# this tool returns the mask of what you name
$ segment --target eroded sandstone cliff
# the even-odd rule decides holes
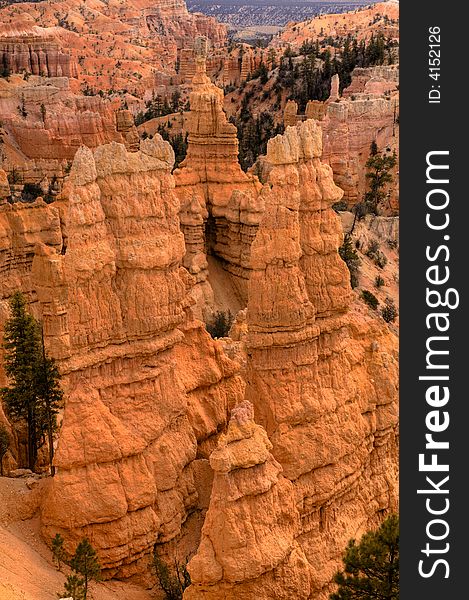
[[[238,141],[235,126],[228,122],[223,109],[223,91],[212,83],[206,74],[206,48],[200,47],[197,58],[197,72],[193,79],[190,100],[191,111],[187,113],[186,128],[189,134],[187,158],[175,172],[176,190],[182,208],[181,219],[187,246],[187,252],[184,264],[202,285],[207,279],[207,264],[204,256],[208,253],[213,253],[222,261],[224,266],[234,277],[240,293],[246,301],[250,250],[263,210],[260,194],[262,187],[257,177],[243,172],[238,162]],[[208,298],[208,292],[201,292],[198,296]]]
[[[310,596],[310,577],[305,555],[295,538],[298,532],[300,521],[292,483],[282,475],[282,467],[271,454],[272,445],[264,429],[255,423],[253,406],[248,402],[244,402],[233,409],[227,432],[220,440],[218,447],[210,456],[210,463],[215,473],[209,511],[204,524],[202,538],[197,554],[189,565],[192,583],[183,596],[189,600],[203,598],[214,600],[233,599],[288,600],[292,599],[307,600]]]
[[[195,582],[186,594],[190,598],[269,598],[269,578],[275,577],[275,597],[327,598],[332,578],[348,540],[380,521],[382,515],[397,508],[397,340],[387,327],[361,307],[353,304],[346,268],[337,253],[342,237],[341,223],[330,207],[343,194],[333,181],[331,168],[321,162],[321,128],[311,119],[269,142],[267,158],[271,165],[268,191],[265,195],[265,212],[251,251],[252,274],[249,282],[246,399],[254,405],[255,422],[265,428],[272,446],[270,452],[283,469],[283,475],[289,482],[299,516],[298,525],[291,519],[287,547],[293,548],[293,538],[299,547],[295,562],[277,578],[275,572],[285,555],[275,565],[266,560],[270,550],[275,557],[275,544],[261,539],[258,546],[248,541],[258,527],[256,509],[244,510],[237,527],[230,525],[238,508],[228,494],[223,500],[215,490],[235,482],[238,477],[255,485],[254,469],[245,461],[239,474],[226,467],[215,475],[213,496],[205,523],[220,523],[219,527],[206,526],[198,553],[189,566]],[[235,573],[225,567],[242,546],[250,568]],[[237,446],[222,440],[211,462],[216,471],[219,455],[231,457]],[[249,507],[262,506],[272,492],[256,489],[255,497],[244,500]],[[282,508],[269,504],[271,526],[282,520]],[[221,515],[229,515],[223,525]]]
[[[175,76],[180,49],[191,47],[196,36],[206,36],[214,49],[224,46],[227,40],[227,28],[213,18],[188,12],[185,0],[127,0],[123,2],[94,2],[88,5],[80,0],[53,0],[49,2],[22,2],[0,7],[0,23],[5,25],[0,30],[0,69],[5,65],[11,65],[12,72],[24,70],[34,74],[54,76],[61,75],[74,77],[74,92],[78,91],[80,84],[84,87],[90,86],[94,91],[125,90],[142,98],[149,89],[154,89],[157,75]],[[47,57],[51,62],[46,64]]]
[[[352,74],[352,82],[340,97],[338,75],[333,78],[330,97],[326,102],[312,101],[307,104],[305,115],[298,115],[298,105],[293,101],[287,102],[284,113],[284,122],[286,126],[294,125],[304,119],[313,119],[321,121],[323,136],[323,160],[332,167],[335,182],[344,192],[343,199],[350,207],[363,200],[364,195],[368,188],[366,163],[370,156],[371,143],[376,141],[379,151],[390,153],[399,150],[399,114],[398,65],[385,66],[355,69]],[[398,167],[393,170],[393,185],[383,209],[395,212],[398,208]],[[268,165],[262,165],[264,172]]]
[[[25,73],[47,77],[77,77],[77,65],[69,54],[63,51],[57,38],[59,28],[45,28],[34,26],[27,28],[3,25],[0,29],[0,67],[6,74]]]
[[[95,152],[83,147],[78,151],[60,200],[52,205],[9,205],[2,208],[1,218],[6,219],[3,267],[7,274],[2,283],[4,297],[18,288],[30,293],[34,312],[44,323],[46,348],[59,362],[68,393],[56,456],[57,469],[42,509],[43,534],[48,538],[61,531],[69,551],[86,534],[98,551],[106,576],[127,576],[147,570],[147,556],[155,544],[177,539],[183,527],[192,548],[196,547],[202,506],[198,481],[204,480],[209,454],[231,406],[241,397],[243,386],[236,367],[191,315],[188,293],[194,281],[181,266],[185,242],[179,227],[178,208],[171,171],[174,156],[170,146],[159,137],[143,142],[140,152],[128,153],[123,145],[115,144],[99,147]],[[1,304],[5,318],[6,301]]]

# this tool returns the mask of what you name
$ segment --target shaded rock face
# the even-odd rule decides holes
[[[46,349],[59,360],[67,396],[56,456],[57,475],[51,480],[42,509],[42,531],[48,540],[60,531],[70,551],[84,535],[88,536],[99,554],[106,576],[126,577],[147,571],[148,556],[155,543],[178,543],[182,529],[192,551],[198,544],[197,515],[206,507],[198,481],[230,407],[242,398],[243,384],[237,374],[237,365],[223,355],[221,349],[192,317],[188,295],[194,281],[181,266],[184,248],[171,172],[174,156],[171,147],[158,136],[142,142],[140,151],[128,153],[123,145],[115,144],[78,151],[60,200],[49,206],[39,203],[26,207],[9,206],[0,208],[0,222],[6,221],[2,267],[8,275],[2,279],[2,322],[6,315],[6,296],[17,288],[29,292],[33,312],[44,321]]]
[[[361,201],[367,188],[366,171],[366,163],[370,155],[370,147],[372,142],[376,140],[379,150],[398,149],[398,125],[396,121],[399,109],[398,98],[379,96],[371,96],[363,94],[340,102],[330,104],[325,118],[323,122],[324,138],[324,160],[333,168],[335,181],[344,191],[344,199],[350,207]],[[394,186],[392,196],[389,200],[389,207],[397,205],[397,186]]]
[[[116,112],[116,130],[124,135],[125,145],[128,150],[134,152],[139,149],[140,139],[138,131],[135,125],[132,113],[126,109],[121,109]]]
[[[292,598],[305,600],[310,597],[310,580],[306,558],[295,538],[299,528],[299,513],[295,504],[294,488],[291,482],[282,476],[282,467],[271,454],[272,445],[265,430],[254,422],[254,407],[248,402],[244,402],[233,409],[227,432],[221,437],[217,448],[210,457],[210,463],[215,473],[210,504],[203,529],[201,542],[197,554],[188,565],[192,584],[184,593],[184,600],[204,598],[213,600],[251,598],[288,600]]]
[[[114,141],[124,142],[124,134],[117,131],[115,111],[110,103],[97,96],[81,96],[73,94],[67,78],[57,78],[50,80],[39,77],[33,77],[20,86],[11,85],[4,89],[0,101],[3,126],[8,134],[6,144],[10,143],[18,153],[11,158],[17,168],[29,160],[71,160],[80,146],[85,145],[92,148]],[[18,105],[24,105],[27,114],[25,118],[18,114]],[[41,113],[41,104],[45,107]]]
[[[235,411],[226,438],[222,438],[210,461],[215,474],[213,494],[197,555],[189,565],[194,582],[184,596],[190,598],[329,598],[331,580],[348,541],[378,523],[386,512],[397,509],[397,341],[384,324],[367,315],[362,307],[353,307],[347,270],[336,252],[342,240],[341,223],[330,206],[341,198],[343,192],[334,184],[330,167],[321,162],[322,138],[320,127],[313,121],[307,121],[270,141],[266,158],[271,167],[265,199],[265,212],[251,251],[251,273],[247,314],[247,403]],[[255,426],[250,420],[250,404],[254,405]],[[268,531],[276,532],[275,542],[269,538]],[[288,500],[281,494],[288,489]]]
[[[235,127],[229,123],[223,110],[223,91],[212,83],[206,74],[206,48],[199,48],[197,60],[197,71],[192,83],[193,90],[190,97],[191,110],[186,117],[186,128],[189,134],[187,158],[175,172],[176,192],[181,204],[181,209],[185,215],[191,214],[191,218],[182,217],[183,230],[187,241],[188,252],[184,264],[201,284],[207,279],[206,264],[201,256],[212,252],[223,261],[224,266],[233,276],[243,297],[247,299],[247,283],[249,276],[250,248],[256,233],[263,209],[261,194],[262,186],[257,177],[243,172],[238,161],[238,141]]]
[[[207,73],[211,79],[225,86],[230,85],[238,85],[259,67],[261,63],[267,61],[267,50],[259,48],[253,48],[247,44],[243,44],[227,51],[226,47],[221,49],[211,48],[207,58]],[[190,84],[196,72],[196,65],[197,57],[193,46],[182,48],[179,53],[180,64],[179,73],[182,82]]]
[[[390,93],[397,91],[399,82],[399,65],[387,65],[364,68],[358,68],[354,69],[351,83],[349,87],[344,90],[343,95],[347,97],[359,93],[368,93],[377,95],[381,94]]]
[[[305,119],[320,120],[323,132],[323,161],[332,166],[335,182],[344,192],[343,200],[351,207],[362,200],[367,189],[366,166],[372,142],[376,142],[380,151],[399,150],[399,123],[398,64],[380,67],[358,68],[353,71],[351,84],[340,98],[338,89],[339,81],[333,78],[330,97],[326,102],[310,101],[307,106],[305,115],[298,115],[298,105],[292,100],[287,103],[284,114],[284,126],[293,126]],[[396,166],[393,175],[395,180],[385,209],[395,211],[398,207],[398,175]]]
[[[11,74],[24,72],[45,77],[77,77],[77,65],[68,53],[63,51],[56,37],[56,28],[46,28],[35,26],[24,28],[18,31],[13,26],[3,26],[0,30],[0,68]]]

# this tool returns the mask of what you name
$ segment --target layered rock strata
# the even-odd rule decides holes
[[[63,51],[57,39],[58,28],[46,28],[35,26],[21,30],[17,30],[13,27],[4,26],[0,28],[0,69],[9,74],[18,73],[26,73],[48,77],[77,77],[77,65],[70,55]]]
[[[344,199],[350,207],[362,200],[367,187],[366,172],[366,163],[370,155],[371,142],[375,141],[380,151],[398,150],[398,124],[397,120],[399,108],[398,99],[384,96],[361,96],[345,101],[330,104],[323,123],[324,133],[324,159],[333,169],[335,182],[344,190]],[[397,204],[398,188],[396,184],[389,199],[389,207]]]
[[[193,90],[190,96],[191,111],[187,113],[185,127],[189,134],[187,158],[175,172],[176,191],[184,211],[198,211],[197,225],[198,233],[187,238],[189,253],[185,263],[190,272],[202,278],[206,277],[205,266],[201,268],[200,253],[213,253],[222,260],[225,268],[233,275],[242,295],[246,298],[251,245],[256,233],[263,209],[261,194],[262,185],[256,177],[243,172],[238,161],[238,141],[235,127],[229,123],[223,110],[223,91],[212,83],[206,74],[206,47],[202,45],[197,51],[197,72],[192,83]],[[197,250],[193,244],[196,238]],[[188,219],[183,216],[183,223]]]
[[[122,144],[111,144],[92,151],[83,147],[78,152],[59,200],[53,204],[9,205],[0,209],[0,223],[4,223],[1,261],[2,323],[7,316],[7,297],[18,288],[28,293],[33,311],[44,324],[46,349],[58,360],[67,394],[55,461],[57,471],[50,483],[42,510],[42,530],[48,540],[58,532],[65,538],[68,551],[86,534],[99,553],[105,576],[127,577],[146,571],[149,553],[155,544],[171,542],[176,549],[182,536],[191,552],[196,548],[201,525],[199,516],[205,507],[207,459],[227,418],[228,410],[242,397],[243,385],[237,374],[237,364],[228,359],[191,314],[189,292],[194,282],[182,265],[184,246],[171,172],[174,156],[171,146],[157,137],[143,141],[139,152],[128,152]]]
[[[78,91],[80,84],[84,84],[94,89],[96,94],[99,90],[127,90],[143,99],[148,89],[154,88],[156,74],[166,74],[170,79],[176,76],[175,68],[179,50],[190,46],[196,37],[201,35],[209,37],[213,48],[225,48],[227,40],[227,28],[213,18],[189,12],[184,0],[128,0],[124,3],[108,2],[95,3],[91,6],[84,6],[82,0],[67,0],[65,8],[62,0],[52,0],[47,3],[10,3],[0,8],[1,37],[6,38],[4,43],[6,60],[11,60],[13,68],[41,75],[74,77],[74,91]],[[46,69],[37,68],[36,64],[44,66],[44,57],[50,59]],[[70,56],[70,66],[66,56],[61,48],[66,48]]]
[[[126,109],[121,109],[116,112],[116,130],[123,135],[127,150],[134,152],[138,151],[140,143],[140,137],[134,122],[134,118],[131,112]]]
[[[373,94],[375,95],[390,94],[397,91],[399,83],[399,65],[386,65],[364,68],[358,68],[354,69],[352,79],[350,86],[343,91],[343,97],[349,97],[358,93]]]
[[[320,120],[323,132],[323,158],[333,169],[335,183],[344,190],[344,200],[350,207],[362,200],[367,189],[366,166],[372,142],[376,142],[380,151],[399,151],[399,98],[397,84],[398,66],[393,65],[366,69],[354,69],[351,86],[344,91],[344,97],[338,95],[338,80],[336,79],[331,87],[331,96],[326,102],[312,101],[308,103],[305,115],[298,115],[298,105],[292,101],[287,102],[284,114],[284,126],[292,126],[306,119]],[[398,202],[397,167],[394,172],[394,184],[389,196],[387,209],[397,209]]]
[[[80,144],[93,148],[113,141],[124,142],[124,135],[117,131],[115,111],[110,103],[97,96],[79,96],[71,92],[68,79],[64,78],[45,79],[40,77],[32,77],[26,82],[22,82],[19,86],[11,85],[2,90],[0,97],[0,110],[3,115],[3,126],[12,138],[15,146],[20,153],[18,160],[22,157],[26,159],[42,160],[47,159],[72,160]],[[24,108],[24,115],[19,114],[18,107]]]
[[[308,121],[269,141],[267,159],[271,164],[269,192],[265,194],[266,209],[251,251],[252,274],[249,283],[246,399],[254,405],[256,422],[265,428],[272,446],[270,452],[283,469],[283,476],[291,482],[295,508],[299,513],[299,526],[292,520],[288,523],[289,535],[279,534],[280,544],[287,538],[286,549],[299,544],[294,566],[275,578],[275,592],[269,589],[269,577],[274,576],[277,564],[267,564],[265,546],[276,548],[255,535],[259,528],[267,530],[266,517],[274,531],[283,517],[282,508],[274,504],[264,511],[244,510],[240,519],[231,519],[236,505],[226,491],[224,500],[217,494],[210,506],[201,546],[190,566],[195,581],[188,598],[269,598],[290,598],[303,597],[325,600],[331,591],[330,583],[349,539],[376,525],[384,514],[397,508],[397,340],[385,325],[360,306],[353,306],[347,270],[337,251],[342,239],[340,220],[330,208],[343,194],[333,181],[330,167],[321,162],[322,140],[320,127],[313,121]],[[240,501],[254,507],[263,503],[253,471],[246,461],[238,471],[230,471],[228,458],[238,455],[231,444],[222,447],[213,454],[212,467],[224,464],[214,481],[214,492],[224,484],[246,496],[236,479],[247,481],[256,494]],[[231,572],[225,565],[243,565],[237,551],[241,546],[248,557],[249,568]],[[250,535],[260,540],[251,554]]]
[[[208,17],[199,13],[194,14],[189,12],[184,0],[153,0],[150,5],[144,9],[144,18],[150,30],[159,35],[171,38],[175,40],[178,47],[181,48],[190,40],[194,40],[197,36],[204,36],[210,39],[212,46],[217,47],[224,45],[227,38],[227,28],[212,17]]]

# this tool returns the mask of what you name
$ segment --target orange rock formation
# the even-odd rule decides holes
[[[332,167],[335,183],[344,190],[344,199],[350,207],[362,200],[367,187],[366,172],[366,163],[369,157],[371,143],[375,140],[380,151],[398,151],[399,145],[398,129],[399,104],[398,81],[398,65],[355,69],[352,75],[352,84],[344,91],[343,98],[338,95],[338,78],[333,83],[330,97],[326,102],[312,101],[308,103],[305,115],[298,115],[298,105],[292,101],[287,102],[284,114],[284,126],[291,126],[305,119],[315,119],[321,121],[323,136],[323,160]],[[389,208],[395,208],[398,204],[398,187],[396,182],[389,199]],[[394,177],[397,182],[397,167]]]
[[[61,531],[70,550],[84,534],[89,536],[99,553],[106,576],[129,576],[144,569],[153,544],[176,540],[182,529],[196,547],[201,506],[197,485],[220,427],[226,422],[228,408],[241,398],[243,384],[236,373],[236,367],[191,316],[188,292],[194,282],[181,265],[184,249],[171,170],[174,157],[171,147],[158,136],[142,143],[140,152],[128,153],[120,143],[102,146],[95,151],[79,149],[60,201],[50,205],[9,205],[0,209],[0,223],[4,223],[2,268],[7,274],[2,280],[2,323],[7,316],[6,297],[17,288],[30,293],[34,311],[44,323],[46,347],[59,361],[68,394],[56,457],[57,472],[51,483],[42,513],[43,532],[48,539]]]
[[[223,91],[212,83],[206,74],[206,48],[203,40],[198,40],[201,45],[197,51],[197,72],[192,83],[193,90],[190,96],[191,111],[187,115],[185,127],[189,134],[188,154],[180,169],[175,171],[176,189],[181,205],[183,226],[187,241],[188,251],[184,265],[202,282],[206,280],[206,266],[201,256],[208,251],[215,254],[222,260],[225,267],[235,278],[241,292],[246,298],[250,250],[263,210],[260,194],[262,186],[257,178],[242,171],[238,161],[238,140],[235,126],[229,123],[223,110]]]
[[[380,132],[389,137],[390,99],[383,97],[392,76],[380,71],[368,79],[361,73],[349,98],[338,98],[336,80],[333,97],[327,105],[310,104],[306,116],[323,116],[324,133],[312,118],[296,125],[294,105],[287,110],[295,125],[269,142],[265,165],[265,184],[239,168],[237,132],[223,113],[223,93],[206,75],[207,46],[200,37],[195,44],[196,69],[186,122],[190,143],[186,160],[173,175],[174,153],[158,134],[139,143],[128,111],[113,112],[109,103],[73,95],[65,77],[47,81],[32,75],[13,95],[7,81],[1,84],[0,106],[9,116],[1,133],[22,159],[69,157],[74,164],[55,203],[6,204],[10,186],[0,170],[0,326],[8,316],[8,299],[18,288],[28,296],[32,312],[44,323],[45,345],[63,372],[66,400],[55,460],[57,472],[49,481],[41,513],[43,534],[48,541],[59,531],[69,551],[86,535],[98,551],[105,577],[127,578],[148,572],[148,557],[156,543],[160,555],[184,557],[196,553],[189,565],[193,583],[183,595],[187,600],[326,598],[346,542],[377,523],[397,505],[397,345],[395,335],[363,305],[354,305],[347,268],[336,252],[342,240],[341,224],[330,205],[343,197],[325,160],[334,166],[351,202],[361,181],[351,161],[367,159],[370,141]],[[126,6],[124,18],[117,18],[118,6],[110,2],[92,14],[112,37],[131,33],[149,42],[142,52],[158,49],[158,35],[172,37],[161,64],[200,32],[221,43],[223,32],[197,15],[187,25],[183,0],[135,1]],[[232,277],[247,308],[232,327],[237,347],[213,341],[194,317],[194,297],[199,308],[213,299],[206,258],[214,254]],[[91,19],[71,2],[69,21],[89,36]],[[18,447],[7,458],[9,466],[21,461],[24,448]],[[48,27],[54,24],[48,5],[40,16]],[[23,93],[27,119],[15,109]],[[240,375],[240,364],[227,355],[245,360],[245,382]],[[243,58],[239,75],[256,63]],[[1,12],[13,18],[19,8],[7,7]],[[37,111],[42,100],[46,115]],[[28,5],[35,15],[41,7]]]
[[[0,66],[8,73],[18,73],[25,72],[35,75],[41,75],[45,77],[77,77],[77,65],[72,59],[60,46],[57,36],[59,28],[45,28],[34,26],[25,30],[4,26],[0,30]]]
[[[28,68],[30,61],[25,54],[26,45],[43,59],[47,54],[51,59],[51,71],[45,74],[74,76],[73,91],[78,91],[79,87],[90,86],[95,92],[125,89],[141,98],[147,90],[155,87],[158,75],[176,76],[175,68],[179,51],[190,46],[196,37],[201,35],[209,37],[213,48],[224,46],[227,39],[227,29],[213,18],[188,12],[184,0],[127,0],[123,2],[106,2],[84,3],[80,0],[53,0],[46,3],[20,3],[0,8],[0,21],[4,26],[0,33],[0,66],[3,48],[5,57],[10,56],[13,66],[36,73]],[[57,44],[62,48],[66,48],[67,57],[55,50]],[[66,64],[70,60],[70,74]]]
[[[214,489],[199,550],[189,567],[195,583],[186,593],[189,599],[198,598],[328,598],[331,580],[348,540],[379,521],[382,514],[397,508],[397,461],[396,438],[397,408],[397,340],[384,325],[364,314],[360,307],[351,308],[352,295],[345,266],[336,252],[342,238],[340,221],[329,206],[343,195],[333,182],[331,168],[320,161],[322,147],[320,127],[311,119],[269,142],[267,160],[272,164],[268,191],[265,195],[266,210],[251,252],[252,275],[249,283],[246,398],[254,405],[256,422],[265,428],[272,446],[254,441],[265,434],[251,433],[251,438],[232,424],[235,433],[219,441],[219,448],[212,454],[211,463],[215,471]],[[283,503],[274,501],[286,488],[295,500],[286,519]],[[268,450],[284,470],[281,478],[276,467],[264,488],[266,465],[272,465]],[[244,444],[252,448],[252,463],[247,459]],[[273,539],[268,536],[270,529],[279,533]],[[258,431],[251,423],[246,431]],[[287,488],[282,478],[292,483]]]
[[[3,168],[10,172],[15,170],[20,174],[24,182],[31,181],[39,183],[55,176],[63,178],[66,169],[71,163],[78,148],[83,145],[93,148],[113,141],[125,143],[130,149],[137,149],[139,141],[138,133],[134,125],[132,116],[129,111],[121,110],[116,113],[116,104],[97,96],[85,96],[74,94],[70,88],[70,79],[63,77],[45,78],[31,75],[26,81],[18,76],[11,76],[10,81],[0,80],[0,111],[2,115],[2,127],[0,134],[3,140]]]
[[[233,409],[226,436],[221,437],[217,448],[210,457],[210,463],[215,473],[209,510],[203,527],[202,540],[196,555],[189,564],[192,584],[184,594],[184,600],[258,598],[262,600],[289,600],[293,599],[306,600],[310,597],[310,578],[305,555],[295,538],[299,529],[300,519],[295,500],[294,487],[290,481],[282,476],[282,467],[271,454],[272,445],[265,430],[254,422],[254,411],[250,402],[244,402]]]

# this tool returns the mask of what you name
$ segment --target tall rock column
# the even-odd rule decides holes
[[[238,141],[235,126],[228,122],[223,109],[223,91],[212,83],[206,74],[206,59],[207,49],[206,40],[199,38],[195,43],[196,73],[192,82],[193,91],[190,96],[191,111],[186,115],[186,128],[189,134],[187,158],[175,172],[176,192],[183,207],[189,206],[195,195],[209,216],[205,219],[205,242],[209,253],[216,255],[222,262],[224,267],[232,274],[241,294],[247,299],[247,281],[249,277],[250,248],[262,215],[263,205],[259,197],[262,186],[256,177],[243,172],[238,161]]]
[[[73,550],[80,539],[87,535],[98,552],[104,576],[125,578],[148,573],[149,555],[157,543],[162,553],[188,555],[196,550],[207,500],[209,472],[207,459],[227,421],[230,408],[243,397],[243,385],[237,373],[238,365],[227,358],[191,313],[189,292],[195,282],[182,264],[185,248],[178,215],[179,209],[171,173],[174,155],[170,145],[157,136],[151,140],[143,140],[139,152],[128,152],[123,144],[110,144],[94,150],[82,147],[77,153],[59,203],[63,235],[62,253],[39,247],[32,269],[51,350],[66,348],[69,353],[58,362],[68,390],[55,460],[56,472],[49,485],[42,509],[42,532],[48,540],[61,532],[68,552]]]
[[[227,432],[221,437],[217,448],[210,457],[210,463],[215,473],[210,504],[203,528],[201,544],[196,555],[188,565],[192,584],[184,593],[184,600],[236,600],[257,598],[261,600],[307,600],[310,596],[310,584],[306,558],[295,538],[299,529],[299,514],[295,504],[293,484],[282,476],[282,468],[270,452],[272,446],[264,429],[255,423],[252,404],[244,402],[233,409]]]
[[[337,251],[342,239],[339,220],[330,207],[343,195],[333,182],[331,168],[321,162],[321,128],[312,120],[287,129],[286,134],[269,141],[267,160],[271,166],[265,213],[252,248],[247,319],[249,331],[247,341],[248,353],[246,398],[254,404],[256,421],[265,428],[273,445],[272,454],[283,467],[284,476],[292,482],[301,522],[297,538],[306,556],[312,584],[311,597],[326,600],[331,589],[330,583],[349,539],[378,523],[382,515],[397,506],[397,462],[396,439],[397,407],[397,340],[384,323],[361,305],[353,305],[348,272]]]

